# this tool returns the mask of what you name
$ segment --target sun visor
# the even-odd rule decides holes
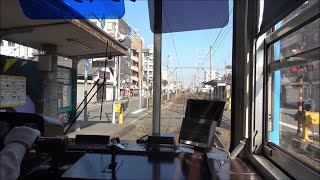
[[[119,19],[123,17],[125,12],[124,0],[19,0],[21,8],[23,12],[28,18],[33,19]]]
[[[177,32],[198,30],[218,28],[222,28],[228,24],[229,18],[229,0],[162,0],[162,29],[161,33]],[[151,32],[154,32],[154,4],[155,0],[148,0],[149,15]]]
[[[288,15],[294,10],[303,4],[307,0],[265,0],[260,2],[264,4],[263,19],[260,27],[260,31],[258,35],[259,36],[264,33],[270,29]]]

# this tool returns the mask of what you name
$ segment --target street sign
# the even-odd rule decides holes
[[[105,67],[105,61],[92,61],[92,67]],[[115,66],[115,61],[107,61],[107,63],[106,67],[110,68],[114,68]]]

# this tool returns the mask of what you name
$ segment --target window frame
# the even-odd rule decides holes
[[[16,43],[8,41],[8,47],[15,47]]]
[[[318,19],[320,14],[318,9],[319,5],[319,1],[318,1],[306,10],[301,13],[284,24],[283,26],[269,34],[265,39],[265,43],[264,52],[265,52],[264,63],[265,68],[264,73],[265,78],[264,79],[264,115],[263,119],[264,123],[263,146],[263,150],[262,154],[271,161],[286,172],[290,176],[299,179],[315,179],[319,178],[319,171],[302,161],[297,158],[292,154],[281,147],[273,143],[268,141],[268,126],[270,118],[273,114],[273,107],[272,109],[273,101],[273,80],[272,76],[275,71],[283,69],[281,61],[275,61],[271,62],[271,58],[269,58],[273,56],[273,53],[266,53],[271,50],[271,45],[280,40],[297,31],[303,27],[313,22]]]

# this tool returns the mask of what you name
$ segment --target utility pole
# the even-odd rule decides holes
[[[24,46],[24,59],[28,59],[28,47],[26,46]]]
[[[112,103],[113,101],[112,106],[112,123],[116,123],[115,118],[115,112],[116,96],[116,74],[117,70],[116,65],[117,67],[116,58],[114,58],[115,63],[114,63],[115,65],[113,75],[113,99]]]
[[[161,59],[162,37],[162,13],[163,1],[161,0],[155,0],[154,3],[154,63],[153,70],[154,68],[153,83],[153,98],[152,129],[152,134],[155,135],[160,135],[160,126],[161,104]]]
[[[212,79],[212,46],[210,46],[210,75],[209,79],[210,77],[209,81],[213,80]]]
[[[170,55],[168,55],[167,60],[167,84],[168,88],[167,97],[167,101],[171,100],[170,99],[169,97],[170,95],[170,82],[169,77],[170,79],[169,74],[169,67],[170,59]]]
[[[119,100],[120,92],[120,90],[121,86],[120,88],[121,82],[120,84],[121,81],[120,72],[121,74],[120,69],[121,64],[119,63],[121,63],[119,55],[117,58],[118,60],[117,77],[118,81],[117,79],[117,100]]]
[[[86,62],[84,64],[85,68],[84,83],[84,122],[87,123],[88,121],[87,103],[87,86],[88,72],[87,72],[89,67],[87,66],[89,66],[88,63],[88,59],[83,60]]]
[[[176,95],[177,97],[178,88],[177,77],[178,79],[177,73],[176,71]]]

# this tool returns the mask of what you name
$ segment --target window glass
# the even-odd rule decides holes
[[[274,49],[280,48],[280,51],[274,51],[274,58],[275,62],[276,60],[288,58],[292,56],[304,56],[300,53],[303,53],[309,51],[315,50],[320,47],[319,46],[319,38],[320,40],[319,31],[319,19],[289,35],[285,38],[275,43],[271,46]],[[276,55],[280,52],[279,56]],[[307,53],[306,56],[308,55]]]
[[[12,42],[8,42],[8,46],[10,47],[14,47],[15,45],[16,44]]]
[[[297,158],[309,165],[315,168],[320,169],[319,157],[318,152],[320,148],[319,129],[320,105],[320,73],[319,64],[320,58],[319,25],[319,18],[313,22],[298,30],[270,46],[268,53],[268,57],[272,59],[270,65],[272,81],[272,91],[268,93],[272,96],[272,106],[269,110],[272,114],[272,122],[268,123],[269,141],[280,146]]]
[[[288,15],[288,16],[283,19],[281,23],[283,24],[281,25],[283,25],[294,18],[295,17],[302,12],[306,10],[310,7],[315,3],[318,1],[316,0],[309,0],[307,1],[294,11]]]
[[[161,132],[175,134],[177,142],[188,99],[213,99],[226,100],[226,87],[230,87],[223,78],[227,65],[232,65],[233,1],[199,1],[182,0],[177,4],[168,0],[164,0],[162,11],[162,31],[162,47],[154,47],[153,18],[153,11],[149,1],[122,1],[126,6],[125,15],[120,19],[114,19],[107,16],[101,17],[98,12],[90,13],[86,17],[97,16],[89,19],[91,25],[82,20],[78,21],[73,18],[69,22],[75,25],[73,29],[61,27],[50,36],[45,29],[38,29],[43,36],[39,37],[31,33],[15,35],[20,37],[11,38],[13,42],[8,45],[16,47],[5,50],[11,56],[26,56],[28,49],[14,44],[18,43],[35,46],[43,50],[47,49],[39,44],[51,44],[58,39],[67,39],[63,44],[56,43],[59,56],[72,57],[73,67],[70,71],[69,79],[62,74],[58,79],[58,84],[51,88],[52,82],[57,77],[54,72],[46,73],[51,68],[55,70],[55,64],[50,65],[41,60],[50,56],[39,56],[50,54],[50,52],[35,53],[34,59],[44,70],[45,77],[41,78],[43,87],[37,86],[40,93],[35,93],[46,98],[54,98],[57,109],[50,108],[52,103],[41,97],[40,101],[33,101],[36,105],[36,112],[47,114],[56,119],[56,112],[58,117],[63,123],[72,122],[73,125],[66,134],[72,139],[78,134],[91,134],[108,135],[112,137],[118,137],[122,140],[135,140],[144,135],[150,135],[152,131],[152,121],[153,105],[153,93],[157,90],[162,92],[161,100],[154,103],[161,105]],[[221,135],[227,150],[230,137],[230,107],[224,113],[223,120],[217,134]],[[45,24],[51,24],[49,16],[62,15],[64,22],[67,11],[57,11],[48,7],[45,1],[38,2],[43,5],[45,14],[28,10],[29,17],[34,13],[44,16]],[[89,5],[93,8],[98,5],[98,1],[67,1],[80,6]],[[25,2],[22,9],[15,9],[18,16],[13,18],[24,21],[26,17],[20,18],[23,14],[22,10],[31,5]],[[5,64],[6,68],[0,68],[2,74],[9,72],[9,65],[18,69],[23,66],[12,65],[13,61],[9,59],[10,63],[0,63]],[[155,54],[159,54],[161,49],[161,72],[152,70],[160,60]],[[106,13],[114,13],[118,8],[106,7],[105,0],[100,0],[99,3],[104,3]],[[213,79],[204,78],[204,74],[212,69]],[[15,22],[6,19],[6,25],[13,27]],[[85,58],[97,58],[91,62],[102,61],[90,64]],[[161,86],[152,81],[154,77],[162,82]],[[37,24],[36,20],[28,18],[28,22]],[[119,107],[116,112],[116,104],[123,106],[123,112]],[[87,102],[89,106],[85,108],[82,102]],[[211,80],[215,83],[204,84]],[[105,59],[109,60],[105,67]],[[6,11],[8,15],[16,16]],[[104,57],[106,52],[108,57]],[[44,87],[49,89],[44,91]],[[199,49],[203,49],[200,53]],[[141,53],[145,53],[143,57]]]

